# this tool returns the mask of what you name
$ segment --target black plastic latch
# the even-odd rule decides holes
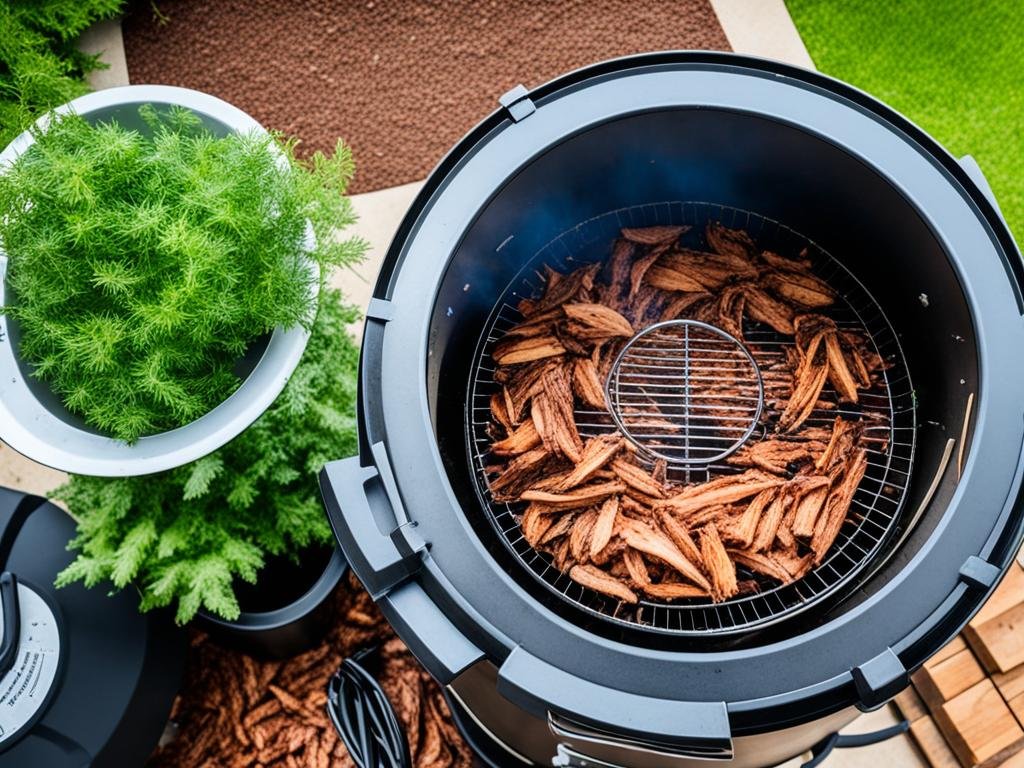
[[[971,586],[982,589],[989,589],[998,581],[1001,572],[998,567],[972,554],[965,562],[959,572],[960,579]]]
[[[391,301],[385,299],[375,298],[371,298],[366,311],[366,317],[384,322],[388,322],[393,319],[393,306]]]
[[[419,583],[412,580],[397,587],[381,599],[380,606],[384,615],[413,654],[440,684],[446,685],[452,682],[462,671],[484,658],[483,652],[468,639],[430,598]]]
[[[519,122],[535,112],[536,108],[535,104],[529,97],[529,93],[524,85],[520,84],[505,93],[499,98],[499,102],[506,110],[514,122]]]
[[[878,708],[910,684],[908,671],[891,648],[887,649],[864,664],[851,670],[859,700],[858,709],[869,711]]]
[[[402,515],[396,515],[397,498],[390,494],[379,466],[361,466],[358,457],[328,463],[320,474],[321,493],[330,522],[340,545],[352,569],[373,598],[377,600],[416,573],[422,565],[422,553],[427,548],[412,524]]]

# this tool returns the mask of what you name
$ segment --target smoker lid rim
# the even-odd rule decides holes
[[[1006,254],[1023,261],[1015,240],[997,206],[971,173],[937,140],[900,112],[867,92],[837,78],[772,59],[728,52],[682,49],[627,55],[584,66],[556,77],[526,92],[525,97],[537,102],[562,94],[595,79],[624,76],[639,70],[657,67],[707,68],[759,77],[773,77],[792,81],[796,86],[815,90],[819,95],[846,100],[849,106],[890,124],[893,130],[918,144],[921,150],[941,165],[944,171],[956,180],[992,230],[991,234]],[[478,145],[493,133],[505,130],[515,124],[505,106],[501,105],[482,119],[444,154],[428,175],[402,219],[390,243],[374,286],[373,298],[387,301],[391,296],[394,276],[406,254],[405,243],[418,227],[423,215],[432,205],[435,197]],[[1024,264],[1016,274],[1015,290],[1024,294]]]
[[[492,138],[510,125],[498,112],[489,118],[452,151],[431,178],[403,223],[388,254],[377,288],[377,298],[386,300],[406,267],[405,260],[434,204],[460,168],[483,140]],[[612,66],[612,73],[629,74],[631,69],[644,69],[653,64],[673,63],[677,65],[698,64],[724,64],[729,71],[745,70],[741,73],[763,77],[774,72],[790,76],[793,80],[807,82],[818,89],[825,88],[827,93],[816,91],[818,96],[831,97],[834,101],[849,100],[849,93],[858,93],[846,86],[832,87],[833,81],[818,75],[775,64],[767,64],[750,59],[722,54],[679,54],[657,54],[632,58],[590,68],[558,80],[533,92],[538,99],[558,96],[557,86],[562,87],[576,84],[591,74],[607,74],[607,67]],[[1015,250],[1005,248],[1005,241],[1009,234],[1005,226],[994,214],[994,209],[975,184],[960,171],[951,157],[934,142],[913,126],[909,126],[910,137],[900,136],[911,146],[943,171],[947,182],[964,202],[974,203],[970,213],[979,219],[986,239],[1004,260],[1015,255]],[[390,391],[389,406],[399,401],[404,394],[386,377],[382,377],[383,371],[397,350],[387,337],[403,336],[406,341],[411,328],[419,327],[425,348],[426,342],[422,316],[411,318],[409,305],[395,300],[393,308],[395,317],[386,327],[368,328],[366,342],[377,349],[382,356],[375,364],[364,370],[362,404],[359,416],[365,427],[367,423],[366,408],[379,407],[379,402],[367,404],[365,391],[368,385],[380,385],[382,391]],[[453,593],[451,584],[436,561],[430,558],[420,580],[434,599],[444,603],[462,626],[489,635],[480,644],[486,647],[503,646],[509,648],[510,639],[492,625],[486,625],[479,613],[461,594]],[[851,677],[845,673],[822,680],[802,691],[780,691],[777,696],[758,697],[766,701],[780,697],[799,698],[819,697],[826,692],[839,705],[849,703]],[[1009,559],[1006,554],[1020,538],[1020,522],[1018,514],[1016,529],[1007,524],[1006,520],[995,520],[989,542],[999,538],[1001,556],[997,552],[992,559],[1003,568]],[[888,129],[898,134],[909,133],[898,129],[903,118],[869,97],[865,97],[874,105],[869,118],[886,122]],[[432,426],[425,412],[420,414],[435,459],[442,483],[447,490],[447,501],[453,503],[454,499],[434,444]],[[689,654],[684,658],[688,663],[705,662],[697,665],[708,668],[725,661],[729,654]],[[1020,477],[1009,480],[1006,489],[1011,499],[1006,506],[1016,508],[1018,504],[1016,497],[1020,488]],[[967,614],[963,616],[963,606],[958,604],[958,618],[952,623],[961,624],[983,602],[978,598],[974,598]],[[588,641],[600,646],[614,646],[614,642],[585,633]],[[401,420],[393,412],[376,420],[378,431],[382,424]],[[387,440],[382,431],[376,435],[365,435],[365,429],[362,439],[364,450],[370,440]],[[796,644],[803,645],[812,640],[817,641],[819,632],[794,638]],[[1015,337],[1020,335],[1020,322],[1005,331]],[[924,658],[907,658],[905,662],[909,668],[920,663]],[[556,623],[559,619],[535,604],[533,608],[538,608]],[[949,507],[956,507],[962,500],[962,494],[958,494]],[[972,310],[976,317],[980,310],[976,302],[972,302]],[[944,530],[936,532],[936,539],[947,538]],[[413,392],[417,409],[421,404],[417,393]],[[407,446],[402,446],[399,452],[408,457]],[[636,655],[640,649],[626,648],[627,652]],[[562,627],[571,630],[566,633],[566,640],[573,634],[572,627]],[[736,700],[737,709],[744,709],[743,703]],[[892,644],[897,644],[902,638],[892,637]],[[417,484],[417,498],[422,497],[421,489]],[[419,387],[423,382],[416,378],[415,386]],[[454,504],[457,518],[462,514]],[[363,455],[369,459],[369,451],[363,450]],[[984,306],[986,313],[996,310]],[[403,426],[408,427],[410,423],[407,417]],[[953,613],[947,612],[941,618],[947,618]],[[652,655],[645,649],[641,655]],[[993,377],[989,374],[988,381],[993,383]],[[410,345],[404,344],[406,354]],[[749,651],[743,653],[750,660]],[[433,295],[427,303],[433,304]],[[422,531],[429,538],[430,532]],[[422,282],[418,286],[422,294]],[[953,181],[960,183],[959,189]]]

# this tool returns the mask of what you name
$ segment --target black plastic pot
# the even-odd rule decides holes
[[[196,623],[220,644],[258,657],[277,659],[291,657],[314,647],[322,641],[331,625],[331,598],[339,587],[348,567],[340,547],[307,549],[296,563],[285,557],[268,558],[256,584],[241,583],[235,588],[242,610],[237,620],[230,621],[203,610],[197,614]]]
[[[1024,264],[983,178],[971,158],[955,159],[917,126],[862,92],[824,76],[772,62],[710,52],[667,52],[612,61],[566,75],[534,90],[516,89],[434,171],[394,237],[368,310],[361,357],[359,457],[329,464],[321,477],[326,506],[353,569],[407,645],[475,720],[518,764],[696,766],[711,758],[743,767],[773,765],[801,752],[903,689],[913,671],[958,632],[991,593],[1020,546],[1024,521],[1024,413],[1020,351],[1024,346]],[[747,211],[786,225],[816,243],[859,280],[888,317],[907,357],[917,450],[902,468],[905,492],[892,539],[872,557],[857,582],[785,620],[739,635],[657,632],[637,621],[627,626],[544,587],[505,546],[478,495],[466,397],[482,330],[518,275],[528,274],[537,253],[563,235],[585,237],[588,223],[617,212],[652,211],[646,220],[623,219],[622,226],[675,223],[675,200]]]

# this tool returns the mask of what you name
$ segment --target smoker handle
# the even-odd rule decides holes
[[[321,492],[334,533],[353,571],[377,603],[395,631],[428,672],[443,685],[449,684],[465,669],[483,658],[484,654],[452,622],[412,577],[422,567],[426,546],[401,508],[383,445],[379,443],[371,447],[375,462],[374,466],[362,466],[358,457],[328,463],[320,475]]]
[[[378,600],[415,573],[422,564],[421,554],[427,547],[402,512],[393,479],[388,468],[382,443],[373,446],[375,465],[362,466],[359,456],[328,463],[320,473],[320,489],[328,516],[338,542],[352,569],[374,600]]]
[[[20,638],[20,615],[17,578],[12,572],[4,571],[0,576],[0,609],[3,619],[3,631],[0,640],[0,678],[4,675],[13,667],[18,654]]]
[[[725,702],[684,702],[646,697],[620,690],[614,690],[573,675],[549,664],[516,646],[498,670],[498,692],[527,711],[547,714],[550,730],[572,751],[585,754],[588,745],[633,751],[638,750],[665,757],[668,765],[675,758],[711,760],[730,760],[733,755],[732,735]]]

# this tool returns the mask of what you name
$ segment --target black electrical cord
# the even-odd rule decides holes
[[[876,744],[906,732],[909,728],[909,722],[904,720],[890,727],[869,733],[841,735],[835,732],[824,739],[812,748],[812,758],[802,764],[800,768],[816,768],[837,748],[854,748]]]
[[[406,737],[393,707],[377,681],[365,669],[363,662],[378,650],[371,646],[344,660],[328,683],[326,711],[346,746],[357,768],[412,768],[412,762]]]

